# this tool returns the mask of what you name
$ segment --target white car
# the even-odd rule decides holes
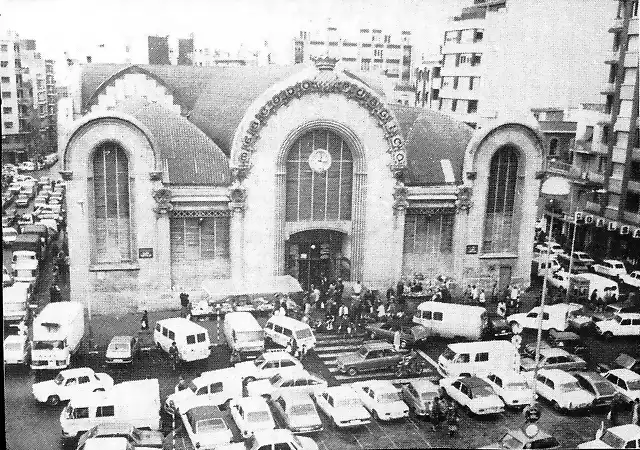
[[[640,448],[640,425],[631,424],[612,427],[604,431],[600,437],[598,437],[594,440],[579,444],[577,449],[636,449]]]
[[[582,309],[583,305],[576,303],[558,303],[560,304],[549,305],[544,308],[542,327],[544,331],[554,329],[560,331],[564,331],[567,327],[567,316],[573,311]],[[507,321],[513,328],[516,324],[523,328],[528,328],[537,329],[538,325],[538,319],[541,308],[537,305],[527,313],[517,313],[507,317]]]
[[[34,163],[30,161],[27,161],[22,163],[18,165],[18,170],[24,172],[32,172],[36,170],[36,167]]]
[[[218,446],[230,443],[233,438],[233,434],[229,426],[225,420],[225,413],[221,412],[217,406],[211,405],[203,405],[190,408],[185,411],[181,409],[180,414],[182,421],[193,446],[195,448],[199,450],[212,450],[218,448]]]
[[[3,247],[4,246],[11,246],[15,241],[18,235],[18,233],[16,229],[12,227],[3,227],[2,232]]]
[[[34,383],[32,387],[33,394],[37,401],[55,406],[61,401],[69,400],[73,396],[77,394],[100,391],[104,391],[113,387],[114,383],[112,377],[105,373],[95,373],[92,368],[79,368],[64,370],[57,375],[55,379]]]
[[[83,450],[136,450],[128,441],[125,437],[106,437],[104,438],[91,438],[85,441],[84,445]]]
[[[627,271],[625,267],[623,262],[616,260],[603,260],[601,264],[593,264],[592,268],[594,272],[603,275],[614,278],[617,278],[627,274]]]
[[[564,254],[565,250],[559,244],[555,242],[551,242],[548,248],[546,241],[545,243],[536,245],[534,249],[534,253],[541,255],[545,255],[550,247],[552,255]]]
[[[114,336],[108,345],[105,354],[105,362],[109,364],[125,364],[132,363],[134,358],[139,354],[140,348],[139,342],[137,338],[132,336]]]
[[[297,434],[302,433],[311,433],[318,432],[323,430],[323,425],[314,403],[309,394],[292,392],[285,392],[273,400],[274,408],[281,421],[288,429]]]
[[[597,334],[606,339],[609,339],[615,336],[636,336],[640,337],[640,313],[618,313],[611,319],[598,321],[595,325]]]
[[[622,275],[620,276],[620,280],[621,282],[633,287],[640,288],[640,271],[634,271],[627,275]]]
[[[235,364],[235,367],[240,377],[247,380],[247,382],[268,378],[279,373],[290,371],[302,370],[303,366],[297,359],[285,351],[273,351],[264,353],[252,361],[246,361]]]
[[[318,446],[314,440],[308,437],[294,435],[291,431],[284,429],[274,429],[276,430],[261,431],[257,432],[246,440],[244,443],[235,443],[227,445],[218,446],[216,450],[261,450],[270,449],[311,450],[318,450]]]
[[[492,372],[482,378],[490,385],[507,407],[523,407],[532,403],[534,399],[531,389],[528,385],[526,375],[514,371],[512,372]]]
[[[636,399],[640,398],[640,375],[628,369],[623,368],[621,369],[614,369],[604,374],[604,378],[614,384],[617,392],[621,393],[628,402],[632,402]]]
[[[568,373],[559,369],[540,369],[537,376],[535,385],[537,394],[551,403],[554,408],[560,411],[564,411],[583,410],[591,407],[596,397],[582,388],[579,384],[577,379]]]
[[[291,392],[297,392],[310,394],[315,391],[324,390],[327,386],[327,382],[321,378],[304,370],[300,370],[276,374],[267,379],[253,381],[247,384],[247,391],[248,395],[268,395],[274,398],[286,391]]]
[[[34,209],[42,208],[48,204],[47,199],[46,197],[42,196],[39,195],[39,196],[35,198],[34,203]]]
[[[352,390],[345,386],[334,386],[312,395],[320,410],[329,417],[338,428],[344,428],[365,425],[371,423],[371,416],[361,401]]]
[[[496,393],[488,382],[476,376],[455,378],[449,377],[440,380],[440,385],[451,398],[458,403],[471,414],[480,415],[498,414],[504,411],[504,403]]]
[[[402,399],[400,390],[393,385],[391,381],[383,380],[371,380],[353,383],[352,388],[358,396],[367,410],[372,414],[375,419],[385,421],[409,417],[409,407]]]
[[[246,438],[252,435],[257,431],[275,429],[276,427],[270,408],[266,401],[263,397],[257,397],[244,397],[233,400],[230,404],[230,410],[233,418],[243,437]]]
[[[566,271],[560,270],[553,273],[549,272],[548,283],[556,288],[561,289],[568,290],[569,284],[570,274]]]
[[[26,334],[19,334],[17,335],[10,335],[5,338],[3,348],[3,357],[5,365],[28,365],[30,361],[30,343]]]

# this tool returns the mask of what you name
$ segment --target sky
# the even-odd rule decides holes
[[[111,41],[122,42],[126,39],[139,39],[152,34],[186,37],[193,31],[197,45],[234,51],[242,45],[249,49],[258,49],[268,40],[275,62],[285,64],[292,54],[292,39],[301,29],[311,30],[326,26],[328,18],[339,30],[359,30],[362,26],[392,31],[411,30],[416,56],[437,54],[442,41],[446,19],[472,0],[99,0],[0,0],[0,28],[18,32],[21,37],[36,39],[38,48],[45,57],[58,60],[64,59],[64,51],[81,58],[88,48]]]

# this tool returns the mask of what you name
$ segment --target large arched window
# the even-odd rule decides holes
[[[286,168],[286,221],[295,221],[312,220],[317,221],[340,220],[351,220],[353,159],[351,150],[348,145],[338,134],[326,129],[317,129],[308,132],[301,136],[291,147],[287,155]]]
[[[93,156],[93,206],[94,240],[93,257],[94,263],[114,263],[131,261],[131,231],[129,185],[128,159],[123,149],[115,143],[105,143],[98,147]]]
[[[517,232],[518,224],[515,217],[516,207],[515,202],[518,183],[518,153],[515,148],[506,146],[500,149],[494,154],[491,160],[488,181],[488,191],[484,225],[483,253],[514,251],[517,244]]]

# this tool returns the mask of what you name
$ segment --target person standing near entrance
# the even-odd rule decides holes
[[[361,297],[360,296],[362,292],[362,285],[360,281],[361,280],[357,280],[353,287],[353,295],[359,297]]]

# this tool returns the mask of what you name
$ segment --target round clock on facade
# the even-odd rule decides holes
[[[330,154],[327,150],[323,149],[315,149],[310,155],[308,161],[310,168],[314,171],[319,173],[326,172],[332,163],[332,159]]]

